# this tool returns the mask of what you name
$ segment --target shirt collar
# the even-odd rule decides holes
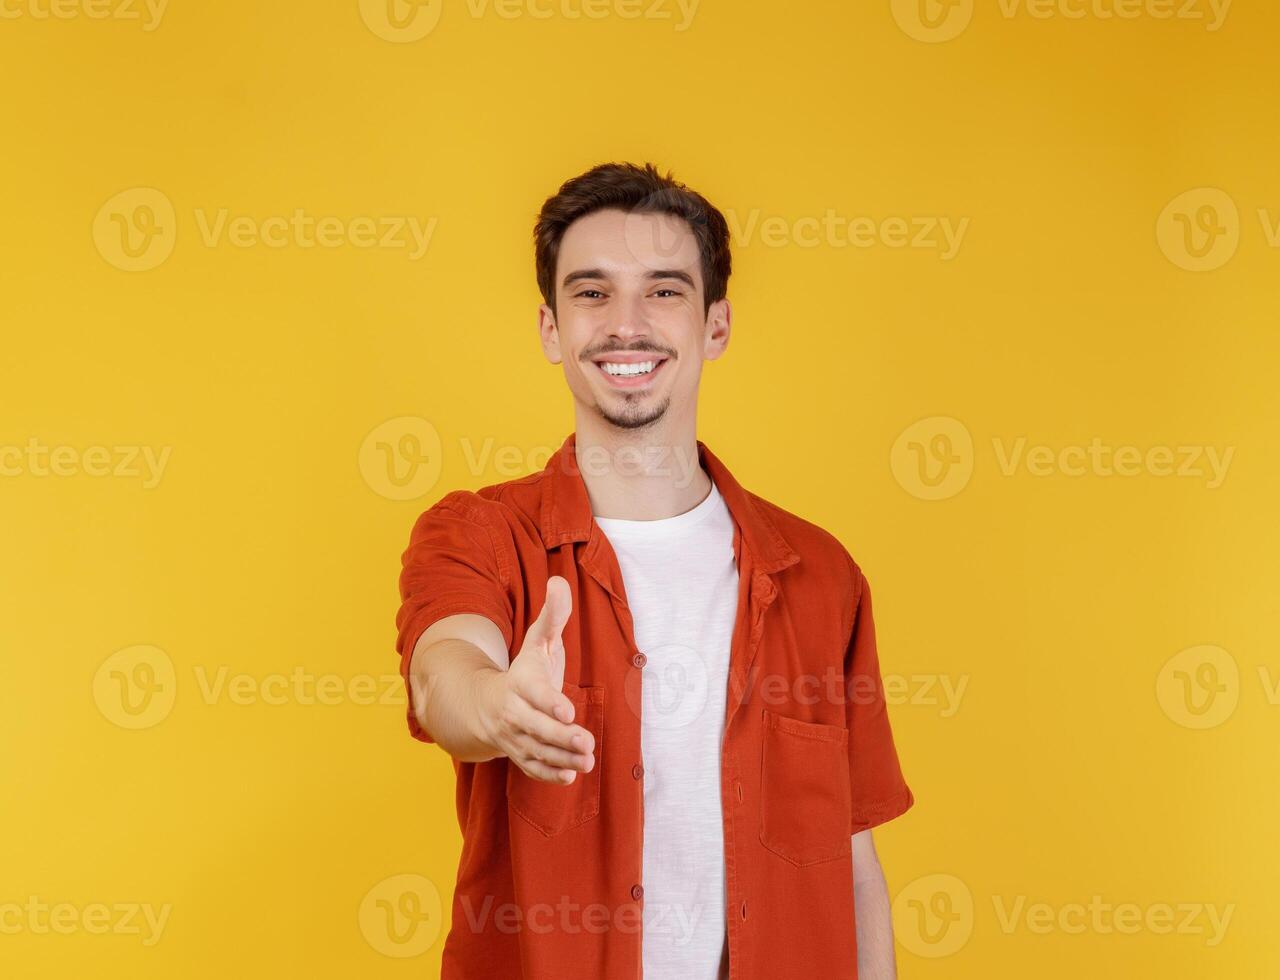
[[[585,484],[578,467],[575,450],[576,433],[570,433],[560,448],[551,456],[544,470],[547,476],[542,500],[540,533],[545,544],[549,549],[569,542],[589,540],[594,521]],[[754,566],[760,571],[773,572],[795,563],[799,558],[755,497],[739,485],[727,468],[702,441],[697,441],[699,461],[714,482],[742,536],[744,546],[752,557]]]

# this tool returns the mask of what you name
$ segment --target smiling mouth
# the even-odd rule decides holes
[[[668,359],[661,356],[654,356],[646,360],[600,360],[593,362],[612,387],[623,389],[645,387],[659,373]]]

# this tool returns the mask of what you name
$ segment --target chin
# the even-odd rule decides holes
[[[597,403],[597,410],[604,419],[616,428],[628,430],[638,430],[654,424],[666,414],[670,401],[668,396],[655,405],[637,404],[609,407]]]

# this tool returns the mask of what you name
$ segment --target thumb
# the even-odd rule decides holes
[[[533,640],[552,646],[559,639],[572,610],[572,598],[568,583],[562,576],[554,576],[548,579],[545,599],[543,608],[528,632]]]

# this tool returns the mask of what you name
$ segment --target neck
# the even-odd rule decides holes
[[[713,483],[699,462],[694,420],[662,419],[642,429],[620,429],[596,415],[579,410],[575,414],[575,447],[578,466],[586,487],[594,516],[628,520],[660,520],[686,512],[705,499]]]

